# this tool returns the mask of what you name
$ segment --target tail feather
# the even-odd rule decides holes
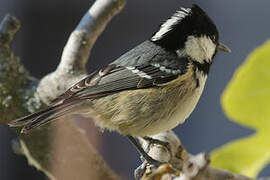
[[[68,106],[67,106],[63,108],[63,107],[60,109],[56,109],[36,118],[34,121],[30,122],[24,126],[21,132],[23,133],[27,133],[33,129],[37,128],[53,121],[57,120],[62,117],[67,115],[70,114],[75,111],[77,106],[81,104],[75,104]]]
[[[24,126],[21,132],[24,133],[26,133],[33,129],[41,126],[46,124],[50,122],[58,119],[63,116],[70,114],[77,108],[74,108],[81,104],[79,101],[72,101],[72,102],[54,105],[42,110],[24,117],[20,118],[10,122],[8,125],[11,127],[15,127]]]
[[[11,127],[16,127],[23,126],[29,123],[30,123],[40,116],[45,114],[49,112],[55,108],[54,105],[53,107],[49,107],[45,109],[39,111],[23,117],[12,121],[7,124]]]

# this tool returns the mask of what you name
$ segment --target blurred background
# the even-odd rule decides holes
[[[252,130],[244,128],[228,120],[222,110],[220,103],[220,96],[235,71],[251,51],[270,37],[270,25],[267,20],[270,16],[270,0],[255,1],[249,0],[204,1],[176,0],[165,1],[159,0],[137,0],[128,2],[122,13],[115,17],[97,41],[92,51],[88,65],[88,73],[108,63],[151,36],[161,22],[167,18],[181,6],[188,6],[194,3],[199,4],[209,15],[214,21],[219,29],[221,41],[232,49],[232,53],[228,54],[222,53],[218,54],[213,65],[203,94],[197,107],[186,123],[174,129],[190,153],[209,152],[229,141],[252,134]],[[20,56],[23,63],[32,74],[39,78],[54,70],[59,62],[62,50],[70,34],[94,0],[67,1],[63,0],[49,0],[45,1],[35,0],[0,0],[0,20],[6,13],[11,13],[17,16],[22,22],[22,26],[14,41],[13,45],[16,55]],[[133,170],[140,164],[138,153],[133,146],[123,137],[115,133],[106,132],[102,133],[97,130],[93,134],[93,142],[110,166],[124,179],[133,179]],[[29,180],[36,179],[46,179],[43,174],[27,164],[25,157],[16,155],[11,151],[11,140],[17,137],[9,127],[0,127],[0,180],[15,180],[23,177]],[[266,167],[260,176],[270,176],[270,168]]]

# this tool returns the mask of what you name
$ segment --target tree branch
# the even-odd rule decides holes
[[[125,4],[125,0],[97,0],[88,11],[81,20],[77,27],[71,34],[63,51],[60,63],[56,71],[44,77],[41,81],[39,85],[38,90],[39,95],[43,102],[48,104],[54,99],[61,94],[73,84],[84,77],[86,74],[85,66],[90,53],[92,47],[96,40],[103,31],[110,20],[118,13],[122,10]]]
[[[72,33],[64,49],[60,63],[57,69],[43,78],[39,81],[32,77],[10,50],[10,44],[15,34],[19,28],[19,22],[14,16],[7,16],[2,22],[0,26],[0,113],[1,115],[0,124],[5,124],[14,119],[38,110],[50,103],[50,101],[62,93],[72,84],[86,75],[85,66],[92,47],[98,37],[112,18],[121,11],[125,4],[125,0],[97,0],[83,18],[77,27]],[[17,152],[24,154],[27,158],[30,164],[43,171],[46,175],[52,179],[59,176],[50,168],[50,163],[60,167],[67,164],[67,161],[63,161],[63,157],[56,156],[58,150],[50,147],[55,145],[52,141],[50,137],[55,135],[55,126],[48,125],[28,135],[20,135],[20,142],[14,142]],[[76,172],[86,179],[93,177],[96,179],[119,179],[111,169],[110,169],[88,141],[82,140],[86,136],[83,131],[79,130],[71,120],[66,120],[64,131],[71,137],[75,137],[73,146],[78,148],[71,148],[68,152],[72,153],[72,158],[69,158],[69,165],[80,164],[85,164],[84,169],[87,169],[87,172],[80,169]],[[80,148],[84,150],[84,154],[80,152]],[[88,171],[95,171],[94,175]],[[19,128],[17,132],[19,135]]]
[[[60,64],[56,70],[43,78],[40,82],[31,76],[10,49],[10,44],[19,28],[20,24],[16,18],[10,15],[6,16],[0,25],[0,113],[1,115],[0,124],[6,124],[10,121],[25,114],[39,110],[53,99],[65,91],[68,87],[86,74],[85,65],[89,56],[92,47],[96,40],[113,16],[120,12],[125,4],[125,0],[97,0],[85,15],[77,27],[72,33],[64,49]],[[14,143],[18,153],[23,153],[27,158],[29,163],[41,170],[52,179],[56,177],[59,179],[74,179],[79,176],[81,180],[86,179],[106,179],[110,180],[119,179],[112,170],[108,167],[100,156],[86,139],[85,133],[77,128],[71,120],[66,120],[65,127],[57,128],[50,126],[45,127],[28,135],[22,135],[20,141]],[[168,179],[175,180],[244,180],[255,180],[250,178],[232,173],[227,171],[213,168],[209,166],[209,160],[207,155],[201,154],[195,156],[188,154],[178,138],[171,130],[170,132],[161,133],[152,137],[169,143],[169,147],[158,144],[153,144],[147,141],[140,139],[144,149],[154,158],[160,161],[168,162],[172,165],[164,164],[154,171],[145,161],[136,171],[139,175],[143,175],[142,179],[147,180]],[[66,156],[63,156],[63,151],[57,151],[60,149],[49,148],[59,145],[70,148],[65,149]],[[71,171],[73,166],[77,166],[75,177],[74,174],[66,173],[67,169]],[[62,169],[55,169],[55,167],[62,167],[66,170],[61,174]],[[260,178],[256,180],[270,180],[270,178]],[[50,136],[55,137],[52,143]],[[84,173],[91,170],[95,173]],[[81,163],[82,168],[78,168]],[[85,168],[85,172],[80,170]],[[72,141],[72,147],[69,146]],[[52,170],[50,164],[53,164]]]
[[[119,13],[123,8],[125,4],[125,0],[100,0],[96,1],[84,16],[76,28],[71,34],[67,43],[64,49],[62,56],[61,61],[58,67],[58,71],[68,72],[71,71],[85,71],[85,65],[89,56],[91,50],[95,42],[99,36],[103,31],[113,16]]]
[[[228,171],[214,168],[209,166],[210,160],[207,154],[201,153],[195,156],[187,153],[187,152],[176,135],[175,135],[173,131],[168,131],[168,132],[157,134],[151,138],[166,142],[172,147],[169,150],[164,146],[160,144],[154,144],[145,140],[141,139],[142,146],[148,153],[151,156],[155,159],[164,162],[169,162],[169,164],[161,165],[157,170],[152,170],[152,167],[148,165],[145,165],[146,161],[137,169],[136,173],[140,172],[140,175],[144,174],[141,180],[197,180],[270,180],[270,178],[262,178],[254,179],[244,176],[232,173]]]

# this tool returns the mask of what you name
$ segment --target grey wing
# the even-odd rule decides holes
[[[138,89],[154,87],[160,84],[168,82],[173,80],[183,73],[180,70],[158,65],[159,64],[143,64],[145,65],[131,66],[126,66],[128,67],[114,65],[110,65],[96,73],[89,76],[83,79],[79,82],[74,85],[67,91],[56,100],[53,104],[64,103],[80,99],[94,99],[109,95],[115,93],[126,90]]]
[[[74,85],[52,102],[52,104],[47,108],[35,113],[15,120],[9,123],[10,126],[25,126],[22,130],[23,132],[27,132],[35,128],[57,119],[76,110],[86,99],[90,100],[95,99],[119,92],[127,90],[155,87],[163,83],[169,82],[177,78],[186,72],[188,67],[188,59],[184,57],[180,58],[173,52],[168,52],[152,44],[148,41],[144,42],[150,44],[145,47],[144,43],[138,46],[134,49],[127,53],[111,64],[97,72],[91,74],[86,77]]]
[[[156,45],[150,41],[146,41],[120,57],[111,64],[97,72],[93,73],[74,85],[67,91],[56,99],[53,104],[61,103],[64,101],[66,102],[77,99],[93,99],[105,96],[114,93],[126,90],[146,88],[153,87],[161,83],[165,83],[175,79],[180,75],[185,73],[189,62],[187,57],[178,57],[175,52],[167,51],[159,46]]]
[[[126,53],[121,56],[112,63],[115,64],[122,66],[135,66],[140,64],[144,64],[155,61],[162,61],[166,60],[164,58],[171,60],[175,60],[177,57],[177,56],[174,52],[168,51],[161,47],[148,40],[146,41],[145,41]]]

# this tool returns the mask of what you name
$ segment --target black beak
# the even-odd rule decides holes
[[[219,43],[217,47],[218,50],[225,52],[229,52],[230,53],[231,52],[230,48],[229,48],[225,45],[221,43]]]

